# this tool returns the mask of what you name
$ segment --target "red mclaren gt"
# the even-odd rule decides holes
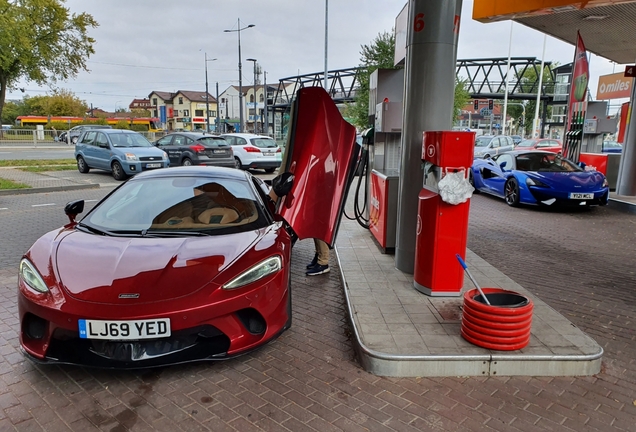
[[[64,363],[111,368],[139,368],[195,361],[224,359],[244,354],[274,339],[291,325],[290,255],[295,239],[318,238],[333,244],[347,191],[354,171],[358,148],[355,128],[344,121],[327,93],[320,88],[300,89],[292,108],[291,130],[281,171],[294,180],[275,203],[270,197],[270,187],[248,172],[228,168],[184,167],[142,172],[116,188],[78,222],[75,217],[83,211],[84,201],[71,202],[65,207],[70,223],[39,238],[19,263],[18,295],[21,346],[30,358],[45,363]]]

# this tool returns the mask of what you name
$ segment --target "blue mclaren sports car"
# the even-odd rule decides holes
[[[469,178],[476,192],[485,192],[504,199],[512,207],[522,204],[535,205],[571,205],[582,206],[607,205],[609,196],[609,188],[607,178],[599,171],[589,171],[556,153],[544,151],[510,151],[485,159],[475,159],[469,173]]]

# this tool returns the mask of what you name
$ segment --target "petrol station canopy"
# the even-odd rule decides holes
[[[636,60],[636,32],[634,28],[636,21],[636,0],[593,0],[583,1],[561,0],[474,0],[473,19],[485,23],[504,20],[512,20],[571,44],[575,46],[579,30],[588,51],[620,64],[633,64]]]

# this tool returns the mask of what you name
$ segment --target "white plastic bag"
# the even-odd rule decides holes
[[[439,193],[443,201],[453,205],[455,205],[466,202],[472,195],[474,190],[466,176],[466,171],[464,168],[458,169],[449,169],[447,168],[443,177],[438,184]]]

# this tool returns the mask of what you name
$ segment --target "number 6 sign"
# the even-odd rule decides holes
[[[415,32],[419,32],[423,30],[425,26],[424,15],[424,13],[419,13],[415,15],[413,26]]]

